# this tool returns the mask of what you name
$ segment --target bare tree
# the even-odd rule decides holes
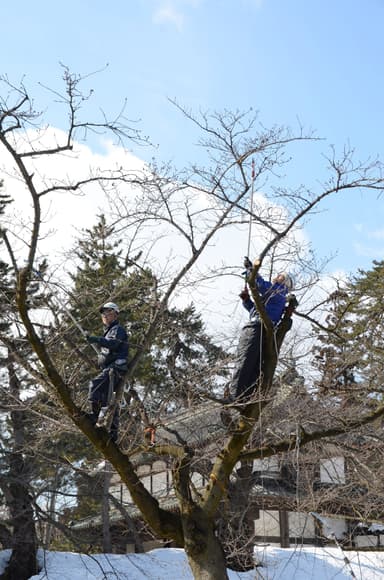
[[[299,128],[296,134],[284,128],[263,129],[250,114],[226,112],[197,118],[187,111],[181,111],[200,129],[207,158],[207,168],[194,166],[183,172],[174,173],[170,168],[153,166],[141,174],[120,168],[107,174],[95,172],[85,179],[63,182],[39,176],[34,169],[35,165],[72,151],[79,131],[108,130],[121,139],[132,135],[120,119],[98,123],[79,121],[80,105],[84,103],[79,88],[80,78],[65,72],[66,94],[62,99],[69,109],[69,124],[65,141],[45,148],[25,132],[30,125],[38,126],[41,122],[24,87],[12,92],[13,102],[3,98],[0,110],[0,144],[13,161],[16,174],[23,184],[32,206],[30,233],[25,257],[19,257],[11,231],[4,231],[3,235],[13,266],[17,289],[17,314],[37,358],[33,371],[60,402],[64,411],[120,475],[144,518],[158,537],[169,539],[185,549],[195,578],[221,580],[227,577],[224,553],[215,529],[219,506],[226,495],[231,474],[236,464],[253,458],[270,456],[290,448],[293,439],[288,435],[270,443],[267,434],[258,439],[256,447],[249,447],[257,422],[273,397],[273,379],[278,360],[278,351],[290,326],[290,320],[283,321],[276,341],[272,325],[258,296],[254,297],[266,330],[267,355],[257,401],[251,401],[242,408],[235,427],[224,440],[214,460],[207,485],[203,490],[195,490],[192,479],[196,451],[180,438],[177,443],[155,445],[150,451],[173,459],[173,482],[178,502],[178,512],[163,508],[140,480],[130,457],[111,441],[106,429],[94,427],[75,399],[71,386],[57,367],[30,312],[28,294],[35,270],[45,204],[58,193],[84,191],[92,184],[100,184],[110,196],[116,219],[133,250],[140,249],[144,259],[149,259],[157,241],[154,232],[163,237],[163,226],[177,233],[182,255],[169,261],[169,270],[157,273],[162,292],[152,304],[145,333],[130,365],[129,374],[133,376],[142,356],[152,345],[165,310],[176,293],[202,279],[233,271],[226,266],[200,271],[199,264],[212,243],[231,226],[247,223],[250,217],[260,242],[260,265],[268,266],[273,261],[288,264],[293,260],[300,265],[303,277],[313,274],[312,255],[301,252],[293,234],[300,221],[310,216],[325,197],[356,189],[381,193],[384,185],[379,161],[363,163],[355,162],[353,151],[344,151],[339,159],[335,152],[328,158],[329,172],[326,181],[313,192],[301,187],[293,190],[276,185],[275,181],[289,159],[289,147],[303,143],[307,148],[315,137]],[[337,417],[325,427],[301,432],[301,445],[353,429],[382,415],[384,408],[379,404],[372,412],[342,421]],[[249,195],[253,184],[268,192],[249,206]],[[126,184],[135,186],[138,194],[124,197],[121,191]],[[255,160],[254,183],[248,174],[251,157]],[[24,142],[17,138],[22,133]]]

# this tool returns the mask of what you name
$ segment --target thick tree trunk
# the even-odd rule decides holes
[[[0,541],[1,547],[3,550],[12,548],[12,535],[8,526],[2,523],[0,523]]]
[[[51,494],[48,511],[49,513],[49,520],[47,523],[45,535],[44,546],[45,550],[49,550],[52,537],[53,527],[54,529],[53,523],[55,519],[55,514],[57,494],[59,485],[59,468],[56,468],[55,475],[53,483],[53,488]]]
[[[37,547],[37,540],[34,522],[34,516],[31,498],[22,480],[13,482],[9,487],[9,494],[11,499],[8,504],[10,511],[11,519],[13,526],[12,551],[11,557],[5,572],[0,576],[1,580],[27,580],[32,576],[37,574],[38,570],[36,557]],[[15,459],[19,466],[19,478],[22,471],[22,467],[18,458]]]
[[[252,508],[250,500],[250,493],[252,486],[252,462],[247,463],[243,462],[241,466],[236,472],[236,479],[229,489],[229,508],[227,512],[225,521],[221,522],[219,537],[223,545],[226,557],[227,567],[233,570],[241,572],[251,570],[255,568],[254,552],[254,519],[252,515],[255,510]]]
[[[190,511],[183,513],[182,518],[184,535],[185,541],[184,546],[192,572],[194,576],[195,580],[227,580],[228,578],[223,550],[220,542],[217,537],[212,523],[203,510],[195,505],[190,507]]]
[[[109,489],[112,476],[112,468],[110,463],[106,460],[103,475],[102,505],[102,544],[104,553],[112,553],[112,546],[110,525],[109,508]]]

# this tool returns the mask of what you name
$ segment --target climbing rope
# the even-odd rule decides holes
[[[251,170],[251,194],[250,199],[249,216],[248,235],[248,239],[246,256],[249,256],[250,252],[251,237],[252,227],[253,203],[254,196],[254,192],[255,170],[255,163],[253,158],[252,157]]]

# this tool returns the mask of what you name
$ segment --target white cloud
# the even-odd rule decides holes
[[[377,229],[379,230],[375,230],[368,233],[368,237],[372,239],[379,240],[383,240],[384,238],[384,229]]]
[[[384,229],[380,228],[373,230],[368,229],[365,224],[361,223],[355,223],[354,226],[354,230],[358,233],[364,235],[369,239],[378,240],[383,240],[384,238]]]
[[[374,229],[369,229],[365,223],[356,223],[354,226],[355,233],[359,234],[359,241],[353,242],[353,247],[357,256],[371,259],[381,259],[384,252],[382,245],[382,241],[384,240],[384,229],[380,228]]]
[[[155,24],[161,24],[166,23],[173,25],[180,33],[183,29],[186,17],[186,13],[188,9],[197,9],[201,4],[203,0],[156,0],[157,5],[152,15],[152,19]]]
[[[62,254],[71,247],[81,228],[88,228],[95,224],[97,214],[102,213],[107,207],[105,194],[100,186],[93,184],[76,193],[54,192],[41,197],[42,217],[42,241],[39,245],[41,254],[40,258],[45,255]],[[95,153],[84,144],[74,143],[73,151],[58,156],[51,155],[48,163],[46,158],[31,160],[27,164],[28,172],[34,175],[34,183],[38,190],[48,186],[69,183],[87,179],[90,175],[110,170],[117,170],[121,167],[137,170],[144,168],[144,162],[120,147],[115,147],[110,141],[103,141],[101,145],[102,153]],[[11,231],[16,231],[19,238],[24,240],[25,244],[19,243],[20,255],[28,251],[28,232],[32,218],[32,208],[29,194],[16,172],[9,155],[1,151],[0,164],[4,181],[4,190],[15,200],[12,205],[13,211],[8,224],[3,224]],[[65,142],[67,135],[59,129],[51,128],[42,133],[33,131],[28,132],[24,141],[19,140],[19,148],[28,149],[28,141],[37,147],[41,144],[48,147]]]
[[[371,259],[381,259],[384,254],[384,248],[376,246],[375,247],[365,244],[358,242],[354,242],[353,246],[357,256],[370,258]]]
[[[161,23],[169,23],[175,26],[179,32],[182,30],[184,22],[184,14],[170,1],[166,1],[168,2],[163,3],[154,11],[153,16],[153,22],[157,24]]]

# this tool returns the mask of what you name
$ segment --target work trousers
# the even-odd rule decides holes
[[[231,399],[240,399],[245,400],[251,398],[254,393],[259,381],[262,372],[263,352],[263,327],[261,321],[255,321],[244,326],[238,344],[236,366],[228,389]]]
[[[120,385],[123,379],[123,375],[118,370],[111,368],[104,369],[90,382],[89,397],[92,407],[92,419],[96,425],[101,407],[107,407],[111,401],[112,395]],[[120,409],[117,407],[112,420],[110,433],[113,440],[116,441],[118,433]]]

